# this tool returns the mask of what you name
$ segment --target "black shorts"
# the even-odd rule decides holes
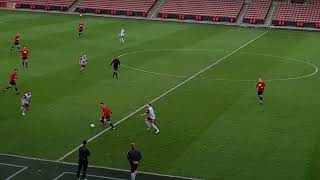
[[[19,42],[15,42],[14,45],[17,45],[15,46],[19,45]]]
[[[117,66],[115,66],[113,67],[114,71],[118,71],[119,67]]]
[[[100,120],[102,122],[104,122],[104,116],[102,116]],[[108,117],[106,117],[106,121],[110,121],[110,116]]]
[[[263,95],[263,91],[258,91],[258,95]]]
[[[79,29],[79,32],[83,32],[83,29]]]
[[[11,85],[15,86],[16,84],[16,82],[12,80],[8,83]]]

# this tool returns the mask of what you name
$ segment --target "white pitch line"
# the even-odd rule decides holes
[[[23,168],[27,166],[22,166],[13,164],[1,163],[0,164],[1,165],[13,167]]]
[[[140,72],[146,73],[148,74],[152,74],[160,76],[174,77],[179,78],[188,78],[188,76],[184,76],[169,74],[154,72],[145,70],[132,67],[128,66],[122,64],[121,67],[125,67],[125,68]]]
[[[7,156],[16,158],[20,158],[25,159],[39,161],[55,163],[64,164],[69,165],[76,166],[79,164],[68,162],[60,162],[55,160],[43,159],[39,158],[22,156],[18,155],[8,154],[1,154],[0,152],[0,156]],[[173,178],[177,179],[194,180],[203,180],[198,178],[193,178],[180,176],[176,176],[172,175],[155,173],[151,172],[139,171],[139,174],[142,174],[156,176]],[[122,169],[109,167],[101,166],[89,165],[89,167],[100,169],[104,169],[114,171],[127,172],[129,173],[130,171],[126,169]]]
[[[303,63],[313,67],[314,71],[308,74],[294,77],[283,78],[265,79],[263,80],[266,81],[282,81],[295,80],[307,78],[311,77],[317,74],[319,70],[319,69],[316,65],[311,63],[307,61],[298,60],[298,59],[284,57],[259,53],[249,52],[240,52],[238,53],[247,54],[252,54],[269,57],[284,59],[280,61],[289,61]],[[122,67],[133,70],[139,72],[155,75],[159,76],[172,77],[177,78],[181,78],[185,79],[189,77],[190,76],[184,75],[178,75],[163,73],[155,72],[137,68],[125,65],[121,65]],[[255,79],[233,79],[215,78],[205,77],[201,77],[198,79],[205,80],[221,81],[240,82],[253,82],[257,80]],[[199,50],[197,49],[179,49],[182,50]],[[156,50],[159,51],[167,51],[167,49],[162,49],[164,50]],[[148,52],[146,51],[138,51],[141,52]],[[227,52],[232,52],[230,51],[224,50]],[[137,52],[132,52],[132,54],[133,54]],[[217,51],[222,51],[223,50],[219,50]],[[217,50],[214,50],[212,51],[216,51]],[[178,49],[177,49],[175,50],[180,50]],[[205,50],[203,51],[208,51],[206,50]]]
[[[243,45],[230,53],[223,57],[217,61],[211,64],[205,68],[196,73],[167,91],[162,94],[151,101],[149,102],[152,103],[157,101],[160,99],[178,88],[186,83],[190,81],[196,77],[200,74],[204,72],[214,66],[218,64],[227,58],[236,53],[240,50],[247,46],[261,37],[268,33],[268,31],[266,31],[261,34]],[[139,108],[122,119],[114,124],[116,126],[121,123],[123,122],[132,116],[146,107],[146,105],[144,105]],[[65,159],[65,158],[69,156],[76,151],[81,147],[81,144],[68,152],[57,160],[57,161],[61,161]],[[87,140],[88,143],[100,136],[106,132],[110,130],[110,128],[107,128],[96,135]]]
[[[57,180],[64,176],[64,175],[68,173],[66,172],[64,172],[62,173],[53,179],[53,180]]]
[[[90,174],[85,175],[88,177],[101,178],[101,179],[116,180],[124,180],[126,179],[117,178],[106,176],[102,176]],[[62,176],[57,179],[55,179],[53,180],[57,180],[63,176],[63,175],[68,174],[76,175],[76,173],[72,172],[66,172],[62,173]]]
[[[23,167],[22,169],[13,174],[4,180],[10,180],[14,178],[16,176],[27,169],[29,167]]]

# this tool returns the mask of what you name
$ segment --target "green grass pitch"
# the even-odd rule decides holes
[[[112,110],[114,124],[139,108],[218,60],[222,61],[174,90],[154,103],[161,133],[157,135],[147,131],[140,111],[119,124],[116,131],[108,131],[91,142],[89,146],[92,152],[90,163],[96,165],[127,169],[126,153],[131,142],[135,142],[142,153],[143,159],[140,170],[159,173],[207,179],[230,180],[295,180],[320,179],[320,129],[319,112],[320,86],[318,74],[312,74],[320,64],[318,47],[320,34],[311,32],[279,31],[260,29],[251,29],[189,24],[142,21],[107,18],[71,16],[7,11],[0,11],[0,86],[5,87],[8,82],[8,76],[14,67],[18,68],[18,88],[23,92],[30,89],[33,93],[32,108],[25,117],[21,116],[19,109],[21,95],[15,95],[13,89],[0,95],[0,136],[2,140],[0,153],[5,153],[56,160],[79,145],[83,139],[92,137],[105,129],[97,124],[101,114],[98,104],[103,100]],[[19,54],[10,50],[15,33],[20,33],[22,40],[21,44],[30,47],[30,66],[28,70],[22,69]],[[108,65],[113,57],[136,51],[145,51],[125,55],[120,58],[122,64],[136,69],[121,68],[119,80],[112,79],[112,72]],[[256,95],[255,82],[259,76],[267,80],[264,105],[259,105]],[[86,53],[90,61],[84,74],[79,74],[78,58]],[[123,26],[128,31],[125,45],[120,44],[118,34]],[[86,26],[83,37],[76,36],[79,21],[85,22]],[[77,152],[64,159],[70,162],[77,162]],[[270,31],[247,45],[246,44],[266,31]],[[97,128],[89,128],[90,123],[95,123]],[[307,78],[293,79],[307,75],[312,76]],[[233,51],[241,47],[238,52]]]

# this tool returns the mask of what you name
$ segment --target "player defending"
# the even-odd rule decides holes
[[[115,129],[115,128],[113,124],[111,122],[111,117],[112,113],[110,109],[102,102],[101,101],[100,106],[103,112],[103,115],[100,120],[104,126],[106,123],[107,122],[108,122],[108,126],[112,128],[114,131]]]
[[[17,76],[17,70],[15,67],[14,71],[10,74],[10,79],[9,86],[3,89],[3,93],[4,92],[9,89],[13,86],[15,87],[16,94],[19,94],[16,84]]]
[[[21,107],[22,115],[25,116],[26,114],[25,112],[31,108],[31,91],[28,91],[21,99],[22,103]]]
[[[125,34],[125,30],[122,28],[120,32],[120,43],[123,43],[124,45],[125,40],[124,42]]]
[[[86,55],[83,55],[80,59],[79,63],[80,65],[80,73],[82,73],[85,69],[85,68],[88,63],[88,59]]]
[[[84,23],[80,22],[82,23],[79,23],[79,38],[82,34],[85,26]]]
[[[146,129],[149,131],[152,125],[152,127],[157,131],[154,133],[158,134],[160,131],[158,127],[156,125],[156,118],[154,110],[151,104],[152,103],[148,103],[147,105],[147,109],[145,113],[141,115],[143,116],[147,116],[146,121],[145,121],[147,125],[148,128]]]
[[[23,47],[22,51],[21,52],[22,63],[23,67],[27,68],[28,67],[28,63],[29,51],[27,47]]]
[[[115,58],[110,64],[111,67],[113,64],[113,71],[114,69],[113,75],[113,79],[116,75],[117,80],[118,78],[118,71],[120,64],[120,60],[117,58]]]
[[[266,86],[266,85],[260,77],[257,83],[256,82],[256,87],[258,91],[258,98],[260,99],[260,103],[263,103],[263,93]]]
[[[11,52],[15,47],[17,47],[17,51],[20,52],[20,35],[18,34],[16,34],[14,39],[14,43],[11,48]]]

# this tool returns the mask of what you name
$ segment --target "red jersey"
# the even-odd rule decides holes
[[[25,58],[27,58],[29,54],[29,52],[27,48],[23,48],[21,52],[21,56]]]
[[[85,24],[81,23],[79,25],[79,30],[83,30],[84,29],[84,25]]]
[[[113,113],[111,111],[107,106],[103,106],[102,109],[104,115],[104,119],[107,119],[109,117],[111,117],[109,116]]]
[[[258,90],[259,91],[264,91],[264,90],[266,86],[266,85],[263,81],[259,81],[258,83],[257,81],[256,87]]]
[[[10,76],[10,80],[12,81],[16,81],[17,77],[17,73],[15,71],[11,73]]]
[[[15,38],[15,42],[18,42],[16,43],[20,42],[20,35],[16,35]]]

